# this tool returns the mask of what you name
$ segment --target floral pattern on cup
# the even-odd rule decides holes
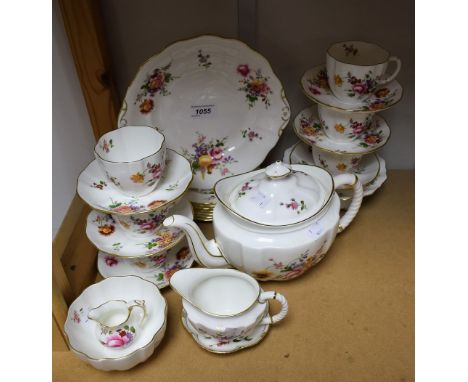
[[[122,347],[126,346],[131,342],[132,342],[136,333],[134,326],[123,325],[124,326],[115,330],[109,330],[108,332],[102,333],[101,342],[105,345],[109,347]]]
[[[203,67],[206,69],[208,69],[212,64],[209,59],[211,55],[207,54],[203,54],[202,50],[198,50],[198,56],[197,54],[198,61],[198,65]]]
[[[137,216],[133,215],[134,216],[130,215],[130,219],[133,225],[132,231],[136,233],[143,234],[150,233],[154,231],[162,224],[163,220],[167,217],[168,209],[163,209],[163,210],[153,213],[144,214],[144,217]]]
[[[350,55],[354,56],[358,53],[358,49],[354,47],[354,44],[345,44],[345,42],[342,46],[345,52],[346,57],[347,56],[351,56]]]
[[[140,88],[141,91],[137,94],[135,104],[139,104],[140,113],[146,114],[152,111],[154,107],[154,100],[152,99],[157,94],[164,96],[171,94],[167,87],[168,84],[176,78],[169,71],[172,63],[170,61],[168,64],[160,68],[155,68]]]
[[[251,142],[255,139],[263,140],[262,139],[262,138],[258,133],[254,131],[250,128],[246,129],[241,131],[242,137],[243,138],[249,138],[247,139]]]
[[[237,73],[243,77],[240,81],[241,87],[238,88],[239,91],[243,91],[245,94],[246,100],[250,108],[254,107],[257,101],[260,100],[264,103],[266,109],[270,106],[270,101],[268,96],[273,93],[271,89],[268,84],[269,77],[262,75],[261,69],[257,69],[256,71],[251,70],[247,64],[239,64],[236,69]]]
[[[114,256],[107,255],[104,260],[105,260],[106,265],[110,267],[116,266],[119,262],[117,258]]]
[[[222,177],[230,173],[228,166],[229,164],[237,162],[231,155],[226,155],[224,151],[225,142],[229,137],[225,137],[221,139],[211,139],[207,142],[207,137],[197,131],[197,142],[192,145],[194,152],[190,152],[186,149],[183,149],[183,155],[191,162],[193,174],[199,171],[203,180],[206,174],[211,175],[214,170],[218,170]]]
[[[280,205],[297,212],[297,214],[299,214],[304,210],[308,208],[303,200],[297,201],[296,202],[295,198],[291,198],[289,202],[283,203],[285,202],[281,202]]]
[[[374,96],[377,98],[368,104],[364,106],[364,110],[373,111],[377,111],[385,108],[389,105],[393,103],[394,98],[397,94],[396,90],[391,92],[388,88],[385,87],[377,89],[374,93]]]
[[[139,211],[149,209],[154,210],[163,205],[167,203],[167,200],[156,200],[152,201],[146,206],[142,205],[137,199],[131,199],[130,201],[124,202],[111,200],[111,202],[107,207],[114,212],[122,214],[131,214],[139,212]]]
[[[377,86],[377,81],[373,77],[372,72],[367,73],[363,79],[352,76],[350,72],[348,72],[347,77],[347,83],[351,86],[347,90],[348,97],[356,97],[358,98],[362,96],[366,96],[374,92]],[[336,75],[335,78],[340,76]]]
[[[269,260],[271,264],[270,266],[260,271],[253,273],[253,276],[258,279],[267,279],[275,276],[275,279],[284,280],[289,280],[297,277],[303,274],[307,270],[322,260],[325,255],[323,250],[327,242],[326,239],[319,249],[311,256],[308,249],[297,258],[291,261],[286,264],[281,261],[270,258]]]
[[[110,152],[110,148],[114,148],[113,141],[111,138],[108,142],[105,138],[100,145],[99,143],[99,147],[105,152],[108,153]]]
[[[138,172],[131,175],[130,178],[134,183],[143,183],[149,186],[153,185],[161,178],[162,172],[162,167],[160,163],[155,164],[153,163],[147,163],[145,170],[142,173]]]

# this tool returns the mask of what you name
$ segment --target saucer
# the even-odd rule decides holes
[[[182,240],[185,235],[183,231],[177,228],[161,226],[154,235],[148,236],[138,236],[129,234],[121,225],[117,223],[111,215],[93,210],[89,214],[87,218],[86,233],[90,241],[101,251],[111,255],[127,258],[131,258],[152,256],[167,250],[173,247]],[[175,213],[192,218],[192,211],[190,205],[185,199],[170,212]]]
[[[377,154],[374,153],[371,155],[364,156],[359,164],[359,168],[357,172],[353,172],[359,179],[364,188],[370,186],[374,182],[375,182],[380,172],[380,161]],[[308,146],[302,142],[298,142],[285,151],[283,161],[290,164],[298,164],[315,165],[313,158],[312,152],[315,148]]]
[[[144,361],[151,356],[164,337],[167,323],[167,304],[165,299],[154,284],[135,276],[124,276],[122,277],[111,277],[92,285],[85,289],[69,308],[64,328],[68,342],[72,351],[82,360],[101,370],[127,370]],[[146,319],[138,334],[126,347],[109,347],[101,344],[96,335],[96,323],[88,318],[88,312],[93,308],[97,307],[110,300],[121,300],[130,301],[135,299],[144,300],[147,311]]]
[[[338,99],[331,91],[329,87],[326,69],[325,65],[322,64],[306,71],[301,79],[302,88],[306,96],[313,101],[328,107],[351,112],[375,112],[387,109],[399,102],[402,97],[403,89],[396,79],[387,84],[379,86],[369,98],[360,105],[350,105]]]
[[[242,336],[230,339],[216,338],[202,334],[193,328],[187,317],[185,310],[182,310],[182,322],[184,327],[199,346],[206,350],[214,353],[223,354],[232,353],[256,345],[264,338],[268,331],[270,325],[258,325],[248,336]]]
[[[167,251],[154,256],[137,259],[130,259],[120,258],[100,251],[98,254],[97,265],[99,273],[104,277],[135,275],[153,283],[160,289],[168,286],[170,277],[177,271],[181,269],[190,268],[194,260],[193,256],[188,247],[186,240],[182,240],[178,244]]]
[[[96,160],[90,163],[84,171],[79,176],[78,181],[77,192],[82,199],[94,209],[106,213],[126,215],[149,212],[156,210],[176,200],[183,195],[188,188],[192,180],[191,165],[183,156],[172,150],[167,149],[166,169],[156,189],[147,195],[136,197],[127,196],[119,190],[109,181]]]
[[[329,138],[325,133],[316,112],[316,106],[312,106],[301,111],[296,117],[293,124],[296,135],[304,142],[309,145],[314,145],[325,151],[336,153],[351,155],[363,155],[371,153],[383,147],[387,142],[390,136],[390,130],[385,120],[379,116],[374,116],[374,126],[351,142],[337,142]]]

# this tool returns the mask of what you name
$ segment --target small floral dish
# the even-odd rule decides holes
[[[150,193],[146,195],[138,197],[131,197],[124,194],[111,182],[107,180],[106,176],[99,165],[96,160],[90,163],[84,171],[79,176],[78,181],[77,192],[82,199],[94,209],[105,213],[117,215],[137,215],[156,211],[175,203],[188,189],[193,177],[191,170],[190,163],[181,155],[172,150],[168,149],[166,157],[166,169],[156,189]]]
[[[317,115],[316,106],[312,106],[301,111],[296,117],[294,121],[294,130],[299,139],[309,145],[313,145],[324,151],[328,151],[333,153],[345,155],[365,155],[376,151],[383,147],[387,142],[390,136],[390,129],[384,119],[379,116],[375,116],[373,126],[356,139],[350,142],[338,142],[331,139],[325,134],[324,129]]]
[[[182,313],[182,324],[189,334],[191,334],[195,342],[202,348],[210,352],[222,354],[232,353],[256,345],[265,337],[268,332],[270,325],[259,325],[255,327],[251,333],[233,338],[216,338],[204,333],[198,332],[193,326],[187,318],[187,313],[183,308]]]
[[[125,258],[136,258],[154,256],[168,250],[173,247],[183,239],[184,235],[182,230],[175,228],[168,228],[161,226],[149,237],[141,236],[141,237],[129,234],[127,230],[120,225],[113,215],[100,212],[94,210],[89,213],[87,220],[86,234],[95,247],[108,254]],[[184,198],[171,212],[179,211],[185,216],[191,217],[193,216],[190,204]]]
[[[98,141],[94,150],[95,158],[110,182],[128,196],[141,196],[149,193],[154,190],[161,179],[164,172],[166,151],[164,136],[155,129],[147,126],[127,126],[123,129],[113,130],[103,135]]]
[[[357,105],[350,105],[338,99],[332,92],[329,86],[329,80],[325,66],[322,64],[306,71],[301,79],[302,88],[306,96],[313,101],[319,104],[344,111],[365,113],[381,111],[391,107],[401,100],[403,90],[396,79],[384,85],[377,86],[369,97]],[[355,92],[361,92],[366,90],[361,83],[359,88],[355,83]],[[342,81],[353,81],[352,77],[351,79],[345,79]]]
[[[114,370],[127,370],[148,359],[152,354],[161,341],[165,333],[167,321],[167,304],[165,299],[154,284],[136,276],[124,276],[122,277],[110,277],[85,289],[81,294],[70,306],[64,328],[71,350],[82,360],[98,369],[107,371]],[[132,325],[128,326],[124,325],[114,333],[109,333],[105,346],[96,339],[96,332],[101,325],[89,317],[90,312],[95,308],[101,306],[107,302],[119,300],[124,301],[135,301],[144,302],[146,316],[143,324],[139,326]]]
[[[98,254],[97,265],[99,273],[105,278],[117,276],[135,275],[153,283],[160,289],[169,285],[169,281],[172,275],[178,270],[183,269],[190,268],[194,260],[193,256],[188,247],[186,240],[185,238],[176,245],[170,249],[157,255],[148,257],[133,259],[126,259],[111,255],[100,251]]]
[[[285,151],[283,162],[290,164],[298,164],[317,165],[331,172],[329,164],[325,161],[323,156],[321,155],[319,149],[309,146],[302,142],[297,142],[297,143]],[[380,171],[380,162],[376,153],[364,156],[357,167],[351,170],[346,169],[357,176],[365,189],[369,185],[376,179]],[[316,161],[313,159],[315,158],[319,159]],[[319,154],[315,154],[316,150]],[[347,188],[339,188],[343,190]]]
[[[268,153],[276,144],[290,118],[290,109],[281,84],[266,59],[240,41],[212,36],[203,36],[177,42],[150,58],[141,66],[127,91],[118,119],[118,126],[143,125],[156,127],[165,135],[168,147],[181,153],[191,162],[194,175],[192,191],[204,195],[211,192],[216,181],[227,176],[251,170],[260,165]]]

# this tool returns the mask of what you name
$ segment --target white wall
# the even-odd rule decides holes
[[[54,0],[53,5],[53,116],[53,166],[52,170],[53,178],[52,188],[53,192],[53,211],[52,232],[54,237],[67,211],[76,191],[76,182],[79,174],[93,158],[93,149],[95,141],[71,54],[57,1]]]

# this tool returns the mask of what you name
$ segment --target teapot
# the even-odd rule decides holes
[[[162,224],[167,227],[177,227],[185,231],[190,248],[197,262],[208,268],[221,268],[230,266],[249,274],[259,280],[288,280],[298,277],[323,258],[333,242],[337,233],[342,232],[352,221],[360,208],[363,196],[363,187],[355,174],[342,174],[335,176],[317,166],[296,164],[289,166],[278,160],[266,168],[221,179],[214,186],[215,195],[219,201],[214,208],[213,217],[214,240],[208,240],[193,221],[181,215],[173,215],[166,218]],[[348,210],[340,217],[340,201],[335,189],[346,186],[351,187],[354,193]]]
[[[170,279],[171,288],[181,295],[184,313],[194,329],[205,336],[209,336],[224,340],[235,339],[248,335],[260,325],[271,325],[284,319],[288,311],[288,304],[284,296],[276,292],[270,291],[264,292],[254,278],[242,272],[231,269],[217,269],[194,268],[177,271]],[[270,317],[268,299],[275,299],[280,302],[281,306],[280,312]]]
[[[92,320],[96,322],[96,335],[98,339],[103,345],[114,348],[120,348],[129,345],[134,339],[143,323],[147,314],[144,300],[133,300],[128,302],[124,300],[109,300],[97,307],[90,309],[88,313],[88,319]],[[135,308],[139,308],[140,312],[136,313]]]

